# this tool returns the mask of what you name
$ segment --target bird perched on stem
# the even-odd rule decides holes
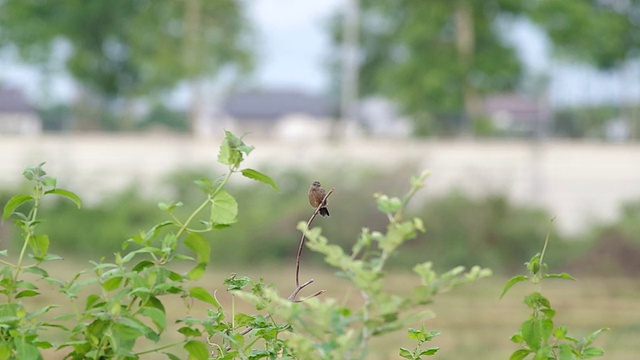
[[[317,208],[321,203],[326,195],[326,191],[321,187],[320,181],[314,181],[310,187],[308,191],[309,201],[312,207]],[[329,216],[329,212],[327,208],[327,201],[325,200],[319,210],[319,214],[324,217],[325,216]]]

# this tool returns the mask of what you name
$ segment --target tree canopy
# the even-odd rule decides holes
[[[600,0],[543,0],[535,1],[513,0],[434,0],[428,1],[406,0],[389,1],[379,0],[360,0],[360,69],[359,86],[363,96],[376,94],[384,96],[398,104],[402,112],[414,120],[418,134],[455,134],[470,126],[483,115],[481,100],[485,94],[516,90],[524,78],[524,65],[516,53],[515,44],[508,42],[506,36],[514,22],[528,17],[547,34],[556,50],[555,54],[587,62],[602,68],[613,68],[640,54],[640,1]],[[342,41],[339,27],[332,26],[334,43],[337,47]],[[334,26],[342,19],[336,15]]]
[[[151,1],[147,0],[81,1],[72,0],[38,1],[6,0],[0,2],[0,46],[15,45],[24,61],[45,66],[49,61],[55,41],[64,41],[71,45],[71,53],[66,61],[66,66],[70,74],[87,89],[108,100],[149,96],[174,87],[182,81],[215,76],[218,72],[230,66],[245,70],[250,67],[252,60],[250,37],[251,33],[245,17],[242,1],[226,0],[207,1],[199,0],[183,0]]]
[[[640,58],[640,0],[584,0],[574,1],[552,0],[531,1],[529,12],[532,19],[544,29],[556,47],[556,55],[583,61],[603,69],[610,69],[623,65],[627,61]]]

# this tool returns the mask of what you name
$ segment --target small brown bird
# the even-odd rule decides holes
[[[310,187],[308,191],[309,201],[312,207],[317,208],[320,204],[326,195],[326,191],[322,188],[320,182],[314,181]],[[319,210],[319,214],[324,217],[325,216],[329,216],[329,212],[327,208],[327,200],[322,205]]]

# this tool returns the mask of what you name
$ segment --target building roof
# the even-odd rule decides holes
[[[542,112],[547,111],[546,107],[539,103],[533,98],[518,94],[499,94],[488,97],[485,101],[485,109],[490,114],[494,114],[500,112],[507,112],[517,117],[521,117],[534,116],[538,115]]]
[[[248,92],[232,94],[223,105],[224,112],[230,116],[240,120],[274,120],[290,114],[305,114],[316,117],[327,117],[331,115],[330,107],[327,100],[323,97],[295,91],[254,91]]]
[[[33,111],[32,107],[30,106],[26,97],[20,90],[11,88],[7,88],[5,89],[0,89],[0,112],[27,113],[32,113]]]

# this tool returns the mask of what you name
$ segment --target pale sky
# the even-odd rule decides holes
[[[325,91],[328,77],[325,63],[330,49],[326,26],[328,17],[343,6],[346,0],[248,0],[249,14],[257,31],[257,67],[252,79],[252,84],[265,88],[293,88],[318,93]],[[587,67],[550,60],[550,49],[543,35],[528,23],[522,23],[509,31],[509,36],[518,46],[519,51],[528,67],[539,72],[547,71],[551,76],[550,96],[555,104],[591,103],[624,98],[640,99],[640,67],[629,66],[624,73],[610,74],[598,73]],[[44,78],[30,68],[5,57],[0,57],[0,82],[24,89],[33,98],[41,95]],[[67,100],[73,96],[73,85],[68,77],[58,76],[50,80],[53,87],[51,97]]]

